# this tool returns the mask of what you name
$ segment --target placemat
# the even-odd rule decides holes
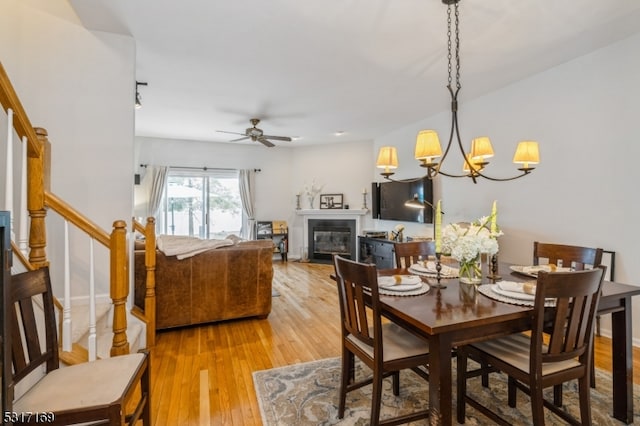
[[[492,299],[511,304],[523,306],[534,306],[534,301],[522,300],[509,297],[499,294],[493,291],[493,286],[496,284],[482,284],[478,287],[478,291],[484,295]],[[556,299],[548,299],[544,302],[546,307],[554,307],[556,303]]]

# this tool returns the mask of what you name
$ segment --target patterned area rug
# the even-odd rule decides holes
[[[346,412],[343,419],[337,419],[338,392],[340,373],[340,358],[331,358],[323,360],[254,372],[254,383],[260,406],[263,424],[267,426],[283,425],[369,425],[371,393],[371,385],[347,394]],[[494,373],[490,377],[490,389],[482,388],[479,377],[468,380],[468,390],[487,406],[500,407],[500,414],[514,425],[530,425],[530,406],[527,396],[518,390],[518,402],[516,410],[509,408],[506,401],[506,376]],[[393,417],[424,407],[428,400],[427,383],[411,371],[402,371],[401,376],[401,389],[399,397],[395,397],[391,390],[391,378],[385,379],[381,418]],[[620,425],[624,424],[611,417],[611,378],[609,374],[598,370],[596,374],[597,389],[592,389],[592,416],[594,425]],[[579,418],[577,381],[565,385],[564,397],[565,409]],[[491,421],[467,405],[466,425],[491,425]],[[636,385],[634,389],[634,424],[640,424],[640,386]],[[546,410],[546,425],[566,424],[562,420]],[[368,369],[356,361],[358,378],[368,373]],[[412,425],[427,425],[429,421],[423,420]]]

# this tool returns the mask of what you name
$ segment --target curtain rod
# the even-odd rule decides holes
[[[185,166],[168,166],[171,168],[181,169],[202,170],[206,171],[209,170],[237,170],[239,169],[229,168],[223,168],[215,167],[213,168],[205,166],[201,167]],[[147,168],[149,164],[140,164],[140,167]],[[256,172],[261,172],[261,169],[253,169],[255,173]]]

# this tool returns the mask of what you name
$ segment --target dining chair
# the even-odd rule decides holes
[[[396,265],[397,268],[407,268],[421,260],[427,260],[428,256],[436,256],[435,247],[435,242],[432,240],[426,240],[424,241],[414,241],[399,243],[395,243],[394,246]]]
[[[2,302],[11,331],[11,338],[4,359],[6,378],[3,382],[2,394],[13,418],[4,418],[16,424],[27,424],[44,423],[55,425],[68,425],[87,422],[114,425],[133,425],[141,419],[143,425],[150,425],[150,385],[149,356],[146,351],[83,363],[60,368],[55,316],[49,271],[46,267],[12,276],[9,282],[9,299]],[[43,376],[33,385],[32,373],[44,372]],[[33,413],[32,417],[28,423],[22,413]],[[132,409],[127,415],[126,409]]]
[[[539,265],[540,258],[546,258],[549,264],[554,264],[557,266],[570,267],[574,270],[583,270],[588,265],[593,268],[602,264],[603,248],[592,248],[568,245],[549,243],[542,243],[535,240],[533,251],[533,265]]]
[[[467,380],[479,374],[477,370],[467,371],[468,358],[508,374],[508,405],[515,408],[517,388],[522,390],[531,397],[532,424],[544,426],[544,406],[569,423],[577,425],[591,425],[590,382],[594,323],[604,274],[606,267],[601,266],[589,270],[550,273],[542,272],[538,274],[533,312],[531,333],[517,333],[458,347],[457,369],[457,418],[459,423],[464,423],[467,403],[498,424],[507,425],[511,424],[490,409],[490,404],[482,404],[466,393]],[[580,422],[575,418],[543,397],[543,389],[561,384],[574,379],[578,380],[580,412]],[[545,309],[545,301],[549,298],[555,299],[555,309]],[[546,324],[552,323],[552,331],[548,341],[544,337]]]
[[[588,267],[592,268],[602,264],[603,249],[551,243],[542,243],[535,240],[533,250],[533,265],[539,265],[540,259],[547,259],[548,263],[564,267],[569,267],[573,270],[582,270]],[[562,390],[560,386],[557,386],[554,391],[554,401],[557,406],[562,406]],[[595,389],[595,366],[592,364],[591,386]]]
[[[372,384],[371,425],[399,424],[429,417],[428,409],[417,411],[398,418],[380,420],[383,377],[392,376],[392,387],[394,395],[399,395],[399,370],[410,369],[428,381],[428,373],[422,369],[427,367],[429,352],[428,341],[419,337],[387,319],[383,322],[379,297],[376,265],[360,263],[334,255],[335,275],[338,287],[341,322],[342,365],[338,417],[344,418],[347,392]],[[355,382],[355,357],[361,360],[373,373],[366,378]]]

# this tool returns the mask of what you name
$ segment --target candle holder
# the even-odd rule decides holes
[[[432,287],[439,289],[443,289],[447,286],[443,284],[441,282],[442,277],[441,272],[442,268],[441,261],[441,253],[437,252],[436,253],[435,255],[436,259],[436,283],[432,284]]]
[[[300,200],[301,195],[300,194],[296,194],[296,210],[300,210],[301,209]]]
[[[368,210],[367,203],[367,193],[366,191],[362,193],[363,197],[363,201],[362,210]]]
[[[489,273],[486,278],[488,278],[494,282],[501,280],[502,278],[498,273],[498,259],[497,254],[493,254],[489,260],[488,265]]]

